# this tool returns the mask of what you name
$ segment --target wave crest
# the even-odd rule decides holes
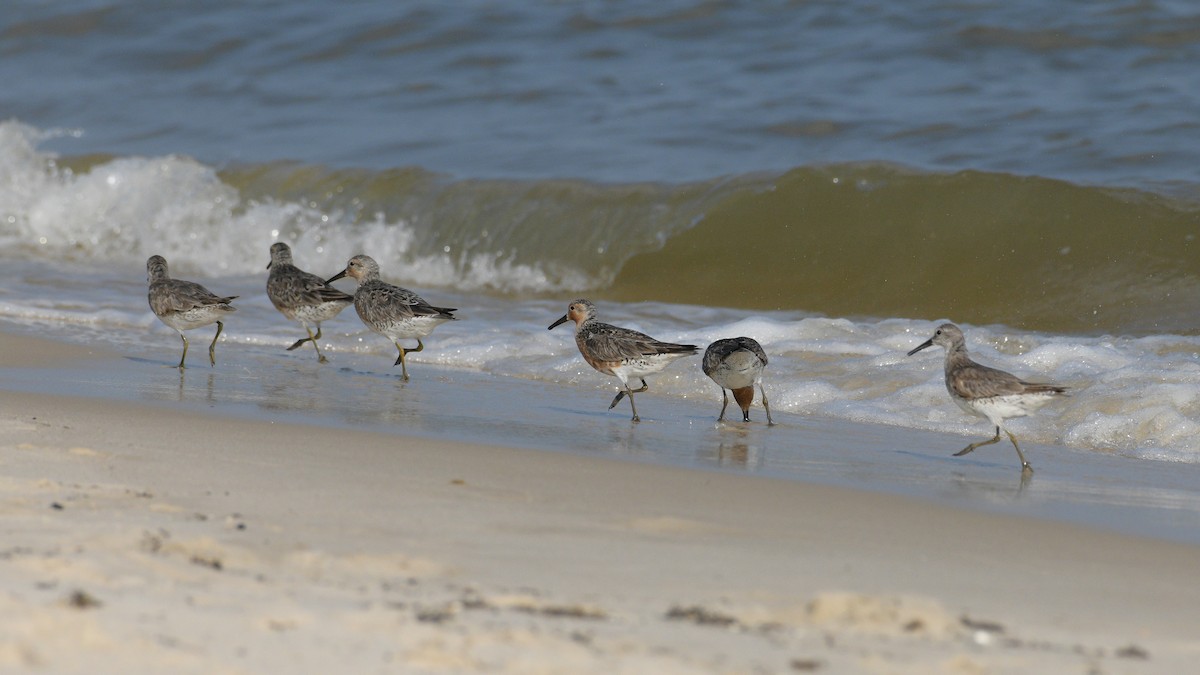
[[[572,180],[510,181],[452,180],[415,167],[375,172],[276,162],[215,169],[184,156],[59,159],[36,149],[46,133],[15,122],[0,123],[0,241],[7,250],[56,261],[96,260],[139,265],[151,254],[164,254],[178,270],[211,274],[260,274],[273,241],[287,240],[304,268],[331,274],[358,252],[374,256],[390,279],[419,287],[438,286],[470,291],[535,295],[584,293],[613,299],[806,312],[833,316],[934,318],[1062,332],[1143,334],[1195,331],[1194,308],[1200,305],[1199,207],[1195,203],[1153,193],[1082,186],[1055,180],[969,171],[941,175],[886,165],[842,165],[798,168],[781,175],[753,174],[688,184],[602,184]]]

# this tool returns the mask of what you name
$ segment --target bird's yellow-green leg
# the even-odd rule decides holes
[[[629,389],[627,384],[627,394],[630,400],[632,412],[632,422],[639,422],[640,420],[636,410],[633,393],[644,391],[648,388],[645,386],[645,382],[643,379],[643,387],[636,390]]]
[[[608,409],[612,410],[627,393],[640,393],[648,390],[648,385],[645,380],[641,378],[642,385],[639,389],[628,390],[628,385],[626,382],[626,390],[619,390],[610,405]]]
[[[223,323],[220,321],[216,321],[218,328],[213,340],[210,344],[209,350],[210,362],[210,366],[215,366],[215,345],[223,329]]]
[[[395,344],[400,352],[397,361],[392,365],[402,365],[402,379],[407,382],[409,379],[406,368],[406,353],[411,352],[418,352],[423,351],[423,344],[418,337],[418,348],[405,350],[397,341]]]
[[[977,443],[971,443],[970,445],[953,454],[957,458],[970,452],[974,449],[986,446],[990,446],[990,444],[1000,442],[1000,426],[997,426],[996,431],[996,436],[987,441],[980,441]]]
[[[311,341],[317,354],[319,363],[326,363],[327,361],[326,357],[319,351],[319,341],[321,337],[321,329],[318,323],[316,335],[312,334],[311,330],[306,327],[306,329],[309,333]]]
[[[996,443],[1001,440],[1001,429],[998,425],[996,428],[996,435],[991,439],[971,444],[962,450],[954,454],[954,456],[961,456],[969,453],[979,447]],[[1023,475],[1032,474],[1033,470],[1031,465],[1026,460],[1020,448],[1014,435],[1006,429],[1004,431],[1008,436],[1014,447],[1017,453],[1022,466],[1022,471]]]
[[[760,392],[762,395],[763,404],[765,409],[768,422],[768,426],[773,426],[774,424],[771,417],[769,406],[765,390],[765,389],[760,382]]]
[[[1015,448],[1022,465],[1022,473],[1032,473],[1033,471],[1032,467],[1026,460],[1020,448],[1014,435],[1006,429],[1005,431]]]
[[[977,448],[999,442],[1001,439],[999,425],[996,428],[996,434],[992,439],[971,444],[962,450],[954,454],[953,456],[962,456],[971,452]]]
[[[328,359],[320,352],[318,342],[322,335],[320,325],[318,324],[315,336],[307,325],[305,327],[309,337],[297,341],[286,350],[291,351],[296,349],[306,342],[312,342],[318,356],[320,363],[326,363]]]
[[[297,349],[306,342],[315,341],[321,337],[321,332],[319,324],[318,326],[318,330],[315,336],[313,334],[310,328],[306,325],[304,326],[309,337],[297,340],[294,344],[287,348],[287,351],[291,351]]]
[[[648,387],[644,378],[641,378],[642,386],[638,389],[630,389],[627,381],[622,383],[626,386],[624,390],[619,390],[608,408],[611,410],[618,404],[621,399],[627,395],[630,399],[633,416],[632,421],[639,423],[640,419],[636,411],[636,406],[634,403],[633,394],[646,391]]]
[[[405,349],[397,342],[394,343],[398,350],[398,357],[393,365],[401,365],[402,369],[402,378],[405,382],[409,379],[406,371],[405,354]]]
[[[186,338],[182,332],[180,332],[180,336],[183,342],[183,352],[181,356],[181,359],[177,367],[177,368],[181,370],[186,369],[184,364],[189,344]]]

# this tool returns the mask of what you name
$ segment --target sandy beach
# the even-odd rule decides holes
[[[150,402],[6,391],[0,427],[5,542],[0,553],[0,665],[26,672],[784,673],[1185,672],[1200,655],[1200,591],[1194,583],[1200,549],[1188,544],[839,486],[543,450],[236,417]],[[85,368],[118,355],[6,333],[0,339],[5,369]]]

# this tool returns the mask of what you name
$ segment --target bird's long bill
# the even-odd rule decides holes
[[[560,325],[568,321],[568,315],[564,314],[564,315],[549,326],[548,325],[548,330],[551,330]]]
[[[272,262],[268,262],[266,269],[270,269],[272,267],[273,261]]]
[[[326,284],[332,283],[334,281],[344,278],[346,275],[346,271],[345,269],[340,272],[327,280],[326,279]]]
[[[908,357],[926,348],[933,346],[933,339],[931,338],[918,346],[907,353]]]

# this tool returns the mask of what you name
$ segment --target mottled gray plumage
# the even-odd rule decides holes
[[[632,394],[648,390],[645,376],[659,372],[677,358],[694,354],[698,349],[695,345],[677,344],[660,341],[640,332],[607,324],[596,319],[596,310],[593,303],[585,299],[577,299],[569,305],[567,313],[547,328],[552,329],[569,320],[576,322],[575,340],[578,348],[585,361],[599,372],[617,377],[625,388],[619,391],[608,408],[612,409],[627,394],[630,399],[634,422],[639,421]],[[630,378],[639,378],[643,385],[638,389],[630,389],[628,382]]]
[[[723,421],[728,402],[727,389],[731,390],[743,413],[743,421],[749,422],[749,408],[753,400],[753,387],[757,384],[760,390],[769,426],[773,424],[766,394],[761,381],[763,371],[768,362],[766,354],[759,343],[750,337],[741,337],[720,339],[709,345],[705,352],[702,363],[702,370],[722,388],[723,404],[718,421]]]
[[[940,325],[933,337],[908,352],[909,356],[936,344],[945,348],[944,374],[946,387],[953,401],[961,408],[969,413],[987,418],[997,428],[994,438],[967,446],[954,456],[964,455],[979,447],[999,442],[1001,429],[1005,431],[1016,449],[1024,472],[1032,472],[1032,468],[1025,458],[1014,435],[1003,426],[1006,419],[1025,416],[1035,411],[1052,398],[1067,393],[1067,388],[1058,385],[1026,382],[1012,374],[974,362],[969,356],[962,331],[951,322]]]
[[[223,329],[222,317],[226,314],[237,310],[229,303],[238,296],[219,297],[195,282],[170,278],[166,259],[156,254],[147,260],[148,290],[148,300],[153,313],[165,324],[178,331],[184,345],[183,352],[178,368],[183,369],[189,343],[183,331],[216,323],[218,328],[209,349],[210,363],[215,367],[215,344]]]
[[[272,245],[270,250],[271,260],[267,267],[270,271],[266,287],[268,297],[277,310],[290,320],[297,321],[306,329],[309,337],[295,342],[288,350],[295,350],[306,342],[312,342],[320,362],[325,363],[326,359],[319,349],[318,341],[321,337],[321,322],[331,319],[353,302],[353,297],[329,285],[323,278],[300,269],[294,265],[290,248],[287,244],[279,242]],[[310,325],[316,325],[316,335],[312,331]]]
[[[452,313],[458,309],[432,306],[412,291],[381,281],[378,263],[369,256],[358,255],[351,258],[344,270],[327,281],[331,282],[347,276],[358,280],[358,288],[353,297],[354,306],[360,318],[369,329],[391,339],[399,351],[399,356],[394,365],[401,365],[403,380],[409,380],[406,365],[406,353],[423,351],[424,347],[421,338],[427,336],[440,324],[457,319]],[[416,349],[406,349],[399,344],[400,339],[417,339],[418,345]]]

